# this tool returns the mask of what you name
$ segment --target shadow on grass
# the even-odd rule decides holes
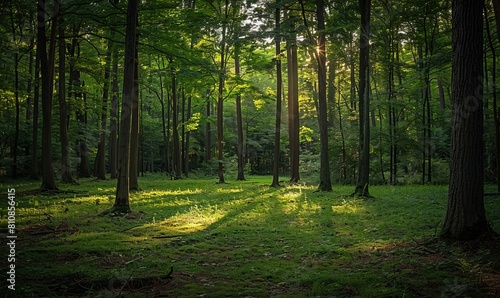
[[[424,244],[419,240],[433,235],[436,224],[444,214],[446,189],[437,187],[417,188],[371,188],[377,200],[360,200],[336,194],[349,193],[350,187],[336,187],[333,193],[315,193],[315,186],[297,185],[277,189],[268,187],[264,179],[216,185],[211,181],[166,181],[155,179],[145,181],[143,189],[152,189],[134,194],[131,201],[134,212],[143,211],[143,216],[136,218],[97,217],[98,212],[113,202],[106,202],[107,189],[103,197],[98,193],[88,197],[38,199],[39,205],[34,207],[34,198],[20,198],[26,217],[23,224],[35,224],[40,212],[56,213],[50,224],[67,220],[79,230],[41,235],[22,235],[19,246],[20,256],[19,285],[22,293],[52,296],[114,296],[121,293],[144,295],[151,293],[176,297],[214,296],[280,296],[289,297],[320,296],[401,296],[439,296],[455,284],[466,285],[460,294],[472,295],[482,284],[472,282],[479,267],[482,276],[492,276],[499,269],[489,264],[498,263],[495,253],[480,253],[484,260],[475,259],[461,248],[442,245],[439,241]],[[98,187],[105,189],[111,184],[104,181],[80,186],[77,191],[90,192]],[[170,278],[164,278],[173,265],[174,270]],[[96,197],[102,200],[101,205],[95,206]],[[499,203],[491,209],[500,210]],[[35,283],[34,276],[43,281]]]

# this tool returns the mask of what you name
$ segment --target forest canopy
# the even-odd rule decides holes
[[[496,95],[496,54],[498,35],[494,11],[495,1],[474,5],[466,1],[386,0],[339,1],[265,0],[169,1],[69,1],[2,1],[0,29],[0,94],[1,98],[0,143],[0,176],[42,178],[42,189],[57,189],[57,183],[75,183],[77,178],[117,179],[117,206],[128,212],[129,190],[140,190],[137,176],[160,171],[172,180],[191,176],[217,176],[220,184],[228,177],[244,180],[246,174],[274,174],[273,185],[280,185],[279,175],[288,175],[292,184],[305,177],[319,181],[319,190],[330,191],[333,184],[356,185],[355,193],[369,197],[368,186],[380,184],[448,184],[451,174],[462,172],[451,167],[460,155],[450,156],[454,144],[472,142],[473,138],[455,130],[462,118],[482,119],[481,129],[471,135],[481,135],[480,161],[481,183],[499,183],[500,129]],[[460,42],[468,37],[460,30],[462,21],[451,15],[468,6],[478,8],[479,39],[470,41],[471,48],[459,48]],[[480,47],[480,69],[471,70],[475,77],[466,76],[467,87],[453,81],[452,70]],[[465,106],[453,94],[465,94]]]

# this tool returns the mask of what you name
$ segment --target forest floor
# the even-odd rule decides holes
[[[160,175],[150,175],[139,180],[142,191],[134,193],[131,198],[132,214],[101,214],[113,206],[116,181],[79,180],[79,185],[60,185],[61,191],[41,193],[35,190],[39,182],[19,181],[0,182],[2,197],[7,197],[7,189],[16,188],[16,297],[325,297],[500,297],[500,241],[487,240],[466,243],[446,242],[437,237],[446,208],[447,186],[373,186],[370,190],[375,199],[364,200],[349,197],[353,186],[335,186],[332,193],[316,192],[316,185],[306,183],[278,188],[269,188],[272,178],[249,176],[246,181],[234,181],[221,185],[212,180],[183,180],[171,181]],[[496,230],[500,232],[500,197],[488,195],[485,199],[489,219]],[[4,276],[0,293],[6,293],[7,251],[3,242],[0,266]],[[0,237],[6,241],[7,211],[3,202],[0,211]]]

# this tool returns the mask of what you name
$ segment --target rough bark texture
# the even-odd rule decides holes
[[[129,213],[130,209],[129,174],[130,170],[129,166],[130,162],[130,146],[131,126],[132,108],[134,92],[135,66],[136,36],[136,29],[138,9],[138,0],[128,0],[126,36],[125,47],[123,91],[122,110],[119,139],[119,151],[118,174],[117,186],[115,202],[113,208],[115,211]]]
[[[369,46],[370,24],[370,14],[371,0],[360,0],[361,23],[360,50],[359,79],[359,151],[358,172],[355,191],[354,194],[358,196],[369,197],[369,189],[368,191],[370,164],[370,137],[369,114]]]
[[[317,29],[319,33],[318,42],[318,47],[316,57],[318,65],[318,96],[319,112],[320,138],[320,179],[319,190],[324,191],[331,191],[332,189],[329,161],[328,127],[328,112],[327,101],[326,58],[325,46],[326,42],[325,29],[324,4],[324,0],[316,0],[317,12],[317,23],[318,21]]]
[[[452,5],[452,22],[453,26],[452,39],[453,58],[452,75],[452,123],[450,165],[450,180],[447,212],[441,234],[445,238],[465,240],[471,240],[487,234],[491,231],[485,215],[484,200],[483,111],[483,17],[483,1],[473,0],[453,0]]]

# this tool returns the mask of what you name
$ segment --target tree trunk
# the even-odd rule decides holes
[[[178,103],[176,78],[172,67],[172,117],[173,139],[173,169],[174,179],[181,179],[181,162],[180,141],[178,127],[179,123],[178,118],[179,113],[178,108]]]
[[[105,154],[106,146],[107,113],[108,108],[109,88],[109,82],[111,70],[110,70],[112,46],[111,45],[111,41],[108,41],[108,47],[107,54],[105,59],[104,80],[102,103],[101,112],[101,126],[100,137],[96,159],[96,168],[95,175],[98,180],[106,180]]]
[[[32,152],[31,169],[30,178],[33,179],[38,180],[39,176],[38,155],[38,144],[39,110],[40,84],[40,74],[41,52],[37,46],[35,62],[34,83],[33,101],[32,136]]]
[[[243,148],[244,149],[243,137],[242,110],[241,95],[238,93],[236,96],[236,106],[237,128],[237,157],[238,161],[237,180],[245,180],[244,171],[244,166],[245,164]],[[238,78],[240,75],[240,71],[239,48],[237,48],[235,52],[235,74]]]
[[[497,95],[496,78],[496,69],[497,65],[496,54],[495,48],[492,39],[489,26],[488,20],[486,23],[488,27],[487,30],[489,43],[492,54],[493,63],[492,68],[492,83],[493,105],[493,111],[495,130],[495,143],[496,169],[497,191],[500,192],[500,117],[498,107]],[[497,28],[497,34],[499,41],[500,39],[500,33],[498,29],[500,29],[500,0],[493,0],[494,9]]]
[[[291,25],[292,31],[290,38],[287,41],[288,80],[288,113],[289,131],[290,153],[290,183],[296,183],[300,180],[299,169],[299,149],[300,145],[299,136],[299,118],[298,95],[298,67],[297,54],[296,33],[293,25]],[[291,19],[291,15],[287,16]]]
[[[185,135],[185,145],[184,166],[184,171],[186,178],[187,176],[188,178],[190,169],[189,165],[190,161],[190,155],[189,157],[190,151],[190,130],[186,130]],[[191,94],[189,97],[188,95],[187,112],[187,117],[186,121],[189,122],[191,115],[191,111],[192,99]]]
[[[20,112],[19,89],[19,55],[18,51],[14,51],[14,87],[15,109],[15,124],[14,139],[13,143],[11,147],[11,154],[13,160],[11,170],[11,174],[14,179],[17,178],[18,158],[18,148],[20,129]],[[15,12],[11,0],[10,5],[10,15],[12,34],[12,42],[17,45],[18,41],[17,40],[16,27],[14,23],[14,16]]]
[[[452,125],[450,163],[450,179],[447,212],[440,236],[447,238],[466,240],[472,240],[492,232],[486,217],[484,205],[483,108],[483,62],[483,1],[473,0],[452,0],[452,22],[453,26],[452,39],[453,60],[452,73]]]
[[[328,128],[328,119],[327,94],[326,65],[326,57],[325,48],[326,40],[325,31],[324,0],[316,0],[317,10],[317,29],[319,34],[318,41],[318,48],[316,56],[318,65],[318,98],[319,112],[320,136],[320,179],[319,190],[324,191],[331,191],[332,187],[330,174],[329,157]]]
[[[138,55],[137,50],[135,52],[135,66],[133,86],[134,88],[134,93],[132,105],[132,117],[131,132],[130,155],[130,182],[129,187],[131,191],[139,191],[138,179],[139,167],[138,165],[139,161],[139,134],[140,130],[139,125],[139,85],[138,87],[139,79]],[[137,41],[138,37],[136,37],[136,49],[137,49],[138,42]]]
[[[211,113],[211,105],[209,96],[209,92],[207,91],[206,115],[207,119],[207,120],[205,128],[205,154],[204,161],[207,162],[211,160],[211,125],[210,121]]]
[[[130,162],[130,148],[131,126],[132,109],[134,100],[133,97],[136,96],[134,88],[135,73],[136,43],[136,31],[138,11],[138,0],[128,0],[125,48],[124,69],[123,89],[122,110],[120,126],[119,147],[118,177],[115,202],[113,207],[114,211],[126,213],[130,212],[130,197],[129,186],[130,170],[129,166]]]
[[[281,48],[280,21],[281,23],[279,0],[276,0],[275,21],[275,39],[276,79],[277,83],[276,90],[276,110],[275,133],[274,145],[273,166],[273,179],[271,187],[279,187],[279,172],[280,152],[281,134],[281,130],[282,90],[282,81],[281,58]]]
[[[89,157],[88,146],[86,138],[87,123],[86,110],[87,106],[86,99],[86,92],[80,94],[82,97],[82,110],[78,112],[78,119],[80,123],[80,128],[79,135],[80,133],[79,148],[80,159],[79,176],[82,177],[90,177],[89,161]],[[80,82],[80,74],[78,70],[78,82]],[[79,85],[78,87],[80,88],[83,86]]]
[[[70,149],[68,133],[68,111],[66,99],[66,74],[65,70],[66,62],[66,49],[64,28],[62,19],[61,17],[59,27],[59,79],[58,77],[59,84],[58,97],[59,101],[60,121],[60,131],[61,153],[62,157],[61,162],[61,181],[64,183],[76,183],[72,176],[70,158]]]
[[[112,91],[110,113],[110,124],[109,147],[109,165],[110,179],[117,179],[118,147],[117,140],[118,132],[118,95],[119,91],[118,74],[118,47],[113,44],[112,55],[113,64],[112,69]]]
[[[45,0],[38,0],[38,39],[37,48],[39,53],[42,83],[42,109],[43,117],[42,140],[42,183],[41,188],[47,190],[56,190],[55,175],[52,164],[52,151],[51,147],[52,135],[51,131],[52,129],[52,85],[54,63],[53,65],[54,60],[49,53],[50,59],[47,58],[45,27]],[[54,11],[57,11],[57,1],[55,1]],[[57,17],[52,20],[54,26],[57,21]],[[54,47],[54,43],[51,43],[50,47]],[[48,53],[53,52],[50,48]]]
[[[359,150],[358,173],[354,195],[365,197],[370,197],[368,186],[369,184],[370,158],[370,147],[369,102],[369,90],[370,86],[369,81],[369,54],[370,20],[370,16],[371,0],[360,0],[361,25],[360,40],[359,88]]]

